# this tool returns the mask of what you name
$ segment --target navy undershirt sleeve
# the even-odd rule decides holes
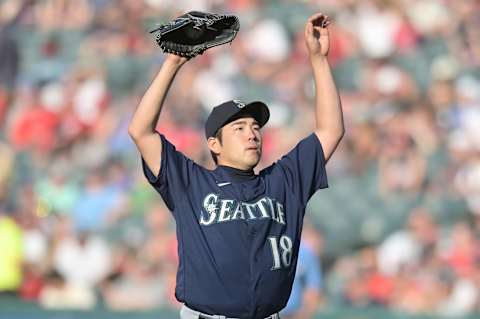
[[[142,157],[142,165],[144,174],[149,182],[161,196],[168,208],[173,212],[175,209],[175,203],[184,195],[195,165],[195,163],[180,152],[176,150],[175,146],[168,141],[163,134],[158,133],[161,139],[162,147],[160,170],[158,176],[155,176]]]

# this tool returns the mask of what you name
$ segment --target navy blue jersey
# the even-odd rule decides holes
[[[213,171],[205,169],[183,155],[162,135],[161,169],[157,178],[142,160],[145,175],[153,187],[158,191],[175,218],[178,244],[179,266],[177,275],[176,298],[191,308],[209,314],[220,314],[228,317],[247,318],[263,318],[281,310],[287,304],[294,277],[306,204],[315,191],[328,186],[322,147],[316,135],[312,134],[297,144],[295,148],[275,163],[254,175],[239,177],[228,168],[220,166]]]

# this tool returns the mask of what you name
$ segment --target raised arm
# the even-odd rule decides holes
[[[329,50],[329,34],[328,25],[331,23],[328,17],[320,13],[310,17],[305,27],[305,40],[309,55],[310,61],[313,71],[316,89],[315,103],[316,117],[316,125],[315,132],[321,143],[324,151],[324,156],[327,161],[333,153],[344,134],[344,129],[343,116],[340,98],[331,71],[327,58]]]
[[[128,132],[151,171],[157,176],[160,170],[161,155],[162,147],[161,142],[155,130],[165,98],[176,74],[180,68],[188,59],[176,55],[168,54],[160,70],[142,98],[137,108],[129,125]]]

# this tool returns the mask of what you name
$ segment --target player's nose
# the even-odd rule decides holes
[[[248,129],[246,131],[247,137],[249,141],[252,140],[257,140],[257,135],[256,137],[255,131],[253,127],[248,127]]]

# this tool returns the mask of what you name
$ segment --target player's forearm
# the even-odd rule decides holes
[[[344,133],[343,113],[340,99],[338,91],[334,81],[330,66],[326,57],[316,57],[310,59],[313,70],[316,88],[315,104],[316,112],[316,131],[326,132],[330,135],[335,136],[340,140]]]
[[[142,98],[134,114],[129,126],[129,134],[134,138],[143,134],[150,134],[154,132],[160,115],[165,98],[176,74],[180,67],[180,66],[167,60],[166,60],[158,73]]]

